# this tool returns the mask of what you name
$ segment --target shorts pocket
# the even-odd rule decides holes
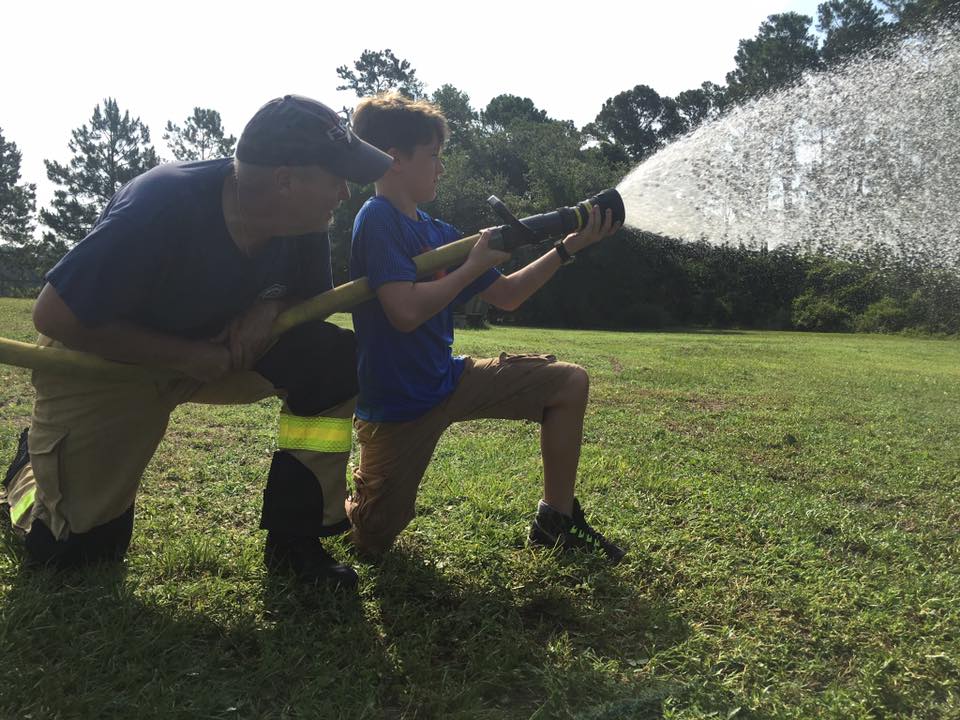
[[[35,501],[37,505],[33,515],[41,515],[55,537],[59,538],[65,526],[64,520],[54,511],[62,499],[61,487],[63,472],[63,449],[70,430],[60,426],[34,420],[28,434],[28,445],[33,473],[38,492]]]

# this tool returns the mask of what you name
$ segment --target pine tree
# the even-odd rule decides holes
[[[364,49],[359,60],[354,62],[353,71],[344,65],[337,68],[336,73],[346,84],[337,87],[337,90],[353,90],[359,98],[378,94],[393,89],[413,99],[424,98],[424,84],[416,78],[416,72],[407,60],[398,59],[389,48],[378,52]]]
[[[194,161],[220,157],[229,157],[233,155],[236,139],[233,135],[226,136],[221,121],[220,112],[206,108],[194,107],[192,115],[187,118],[182,128],[168,120],[163,138],[177,161]]]
[[[150,143],[149,129],[137,118],[131,118],[128,111],[121,112],[115,99],[106,98],[102,110],[99,104],[95,107],[90,123],[72,131],[72,137],[68,145],[74,156],[67,165],[45,159],[48,178],[62,188],[55,191],[50,210],[44,209],[40,212],[41,221],[53,231],[44,235],[45,242],[69,245],[78,242],[89,232],[100,213],[118,189],[135,177],[159,163],[159,157]]]
[[[727,95],[732,102],[741,102],[797,82],[804,72],[817,69],[820,65],[818,39],[811,29],[813,18],[797,13],[789,12],[769,16],[760,26],[758,33],[754,38],[741,40],[735,58],[736,68],[726,75],[728,86]]]
[[[0,243],[10,243],[22,246],[29,244],[32,240],[35,226],[34,217],[36,212],[35,185],[21,183],[21,164],[22,156],[15,143],[6,141],[0,128]]]

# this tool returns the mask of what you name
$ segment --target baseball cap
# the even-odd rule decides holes
[[[236,149],[236,158],[243,162],[274,167],[287,166],[319,165],[330,172],[354,182],[364,184],[378,180],[394,162],[392,157],[355,136],[339,114],[321,102],[302,96],[289,94],[269,101],[259,109],[244,128]]]

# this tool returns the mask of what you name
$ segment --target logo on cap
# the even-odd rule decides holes
[[[348,145],[352,142],[352,134],[349,128],[344,121],[338,118],[334,126],[327,130],[326,135],[333,142],[341,142],[345,140]]]

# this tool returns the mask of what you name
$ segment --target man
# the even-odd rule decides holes
[[[270,329],[279,312],[291,304],[332,287],[327,229],[335,208],[350,195],[345,181],[368,183],[379,178],[393,162],[391,157],[353,136],[333,110],[310,98],[288,95],[265,104],[246,125],[237,147],[236,158],[162,165],[134,179],[114,196],[90,233],[50,271],[32,314],[43,344],[91,352],[112,360],[177,369],[184,377],[162,382],[91,381],[37,370],[32,377],[37,394],[31,426],[3,483],[13,526],[24,538],[29,563],[63,566],[123,558],[132,534],[134,501],[140,478],[164,433],[171,411],[182,402],[239,403],[279,394],[284,397],[278,444],[266,483],[261,527],[268,531],[264,560],[271,571],[292,571],[299,579],[355,586],[358,577],[352,568],[334,561],[318,539],[349,529],[343,506],[356,382],[353,333],[322,322],[307,323],[285,334],[270,348]]]

